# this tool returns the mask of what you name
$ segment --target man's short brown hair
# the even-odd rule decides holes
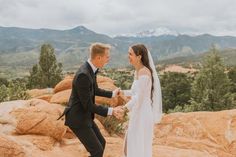
[[[105,50],[110,50],[111,48],[112,47],[108,44],[98,43],[93,43],[92,45],[91,43],[90,50],[90,55],[91,59],[93,59],[97,56],[99,56],[97,55],[103,56],[105,52]]]

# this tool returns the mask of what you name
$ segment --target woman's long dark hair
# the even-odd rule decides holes
[[[154,82],[153,84],[154,81],[152,68],[150,66],[148,56],[148,51],[146,47],[144,46],[146,45],[141,44],[138,44],[134,45],[131,47],[134,52],[136,56],[141,55],[141,60],[142,64],[150,70],[151,74],[152,85],[151,88],[151,101],[153,97],[154,84],[153,86]]]

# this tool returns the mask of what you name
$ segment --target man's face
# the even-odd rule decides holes
[[[97,68],[102,68],[104,66],[109,62],[110,58],[110,50],[106,49],[108,50],[105,50],[105,52],[103,56],[97,56],[97,59],[98,63],[97,61],[98,65],[97,66],[99,67]]]

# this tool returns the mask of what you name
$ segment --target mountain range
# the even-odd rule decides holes
[[[120,35],[122,36],[137,37],[150,37],[154,36],[167,35],[174,35],[176,36],[181,33],[179,33],[176,31],[170,29],[166,27],[159,27],[155,29],[150,29],[141,31],[136,33],[132,33]]]
[[[173,31],[163,28],[152,30],[148,30],[141,32],[139,32],[135,35],[123,35],[112,37],[104,34],[100,34],[88,29],[83,26],[79,26],[72,29],[64,30],[42,29],[32,29],[12,27],[0,27],[0,66],[2,71],[2,67],[16,67],[21,66],[26,67],[30,67],[34,64],[37,63],[40,52],[40,46],[45,43],[50,43],[54,48],[58,60],[63,63],[65,69],[72,69],[87,59],[88,55],[89,45],[94,42],[101,42],[110,44],[112,47],[112,58],[109,66],[114,67],[123,67],[128,65],[127,52],[129,46],[135,43],[141,43],[145,44],[153,55],[154,60],[159,60],[168,59],[176,57],[183,57],[191,55],[200,54],[208,50],[211,45],[215,44],[219,49],[236,48],[236,37],[232,36],[216,36],[208,34],[205,34],[194,36],[183,34],[179,34]]]

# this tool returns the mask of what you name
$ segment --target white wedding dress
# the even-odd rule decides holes
[[[152,84],[151,77],[147,75],[141,75],[138,79],[134,81],[130,90],[123,91],[126,96],[131,96],[131,100],[126,104],[126,106],[129,110],[129,121],[128,128],[127,130],[125,139],[127,149],[127,157],[152,157],[152,143],[153,139],[154,123],[154,118],[152,109],[151,92],[151,86]]]

